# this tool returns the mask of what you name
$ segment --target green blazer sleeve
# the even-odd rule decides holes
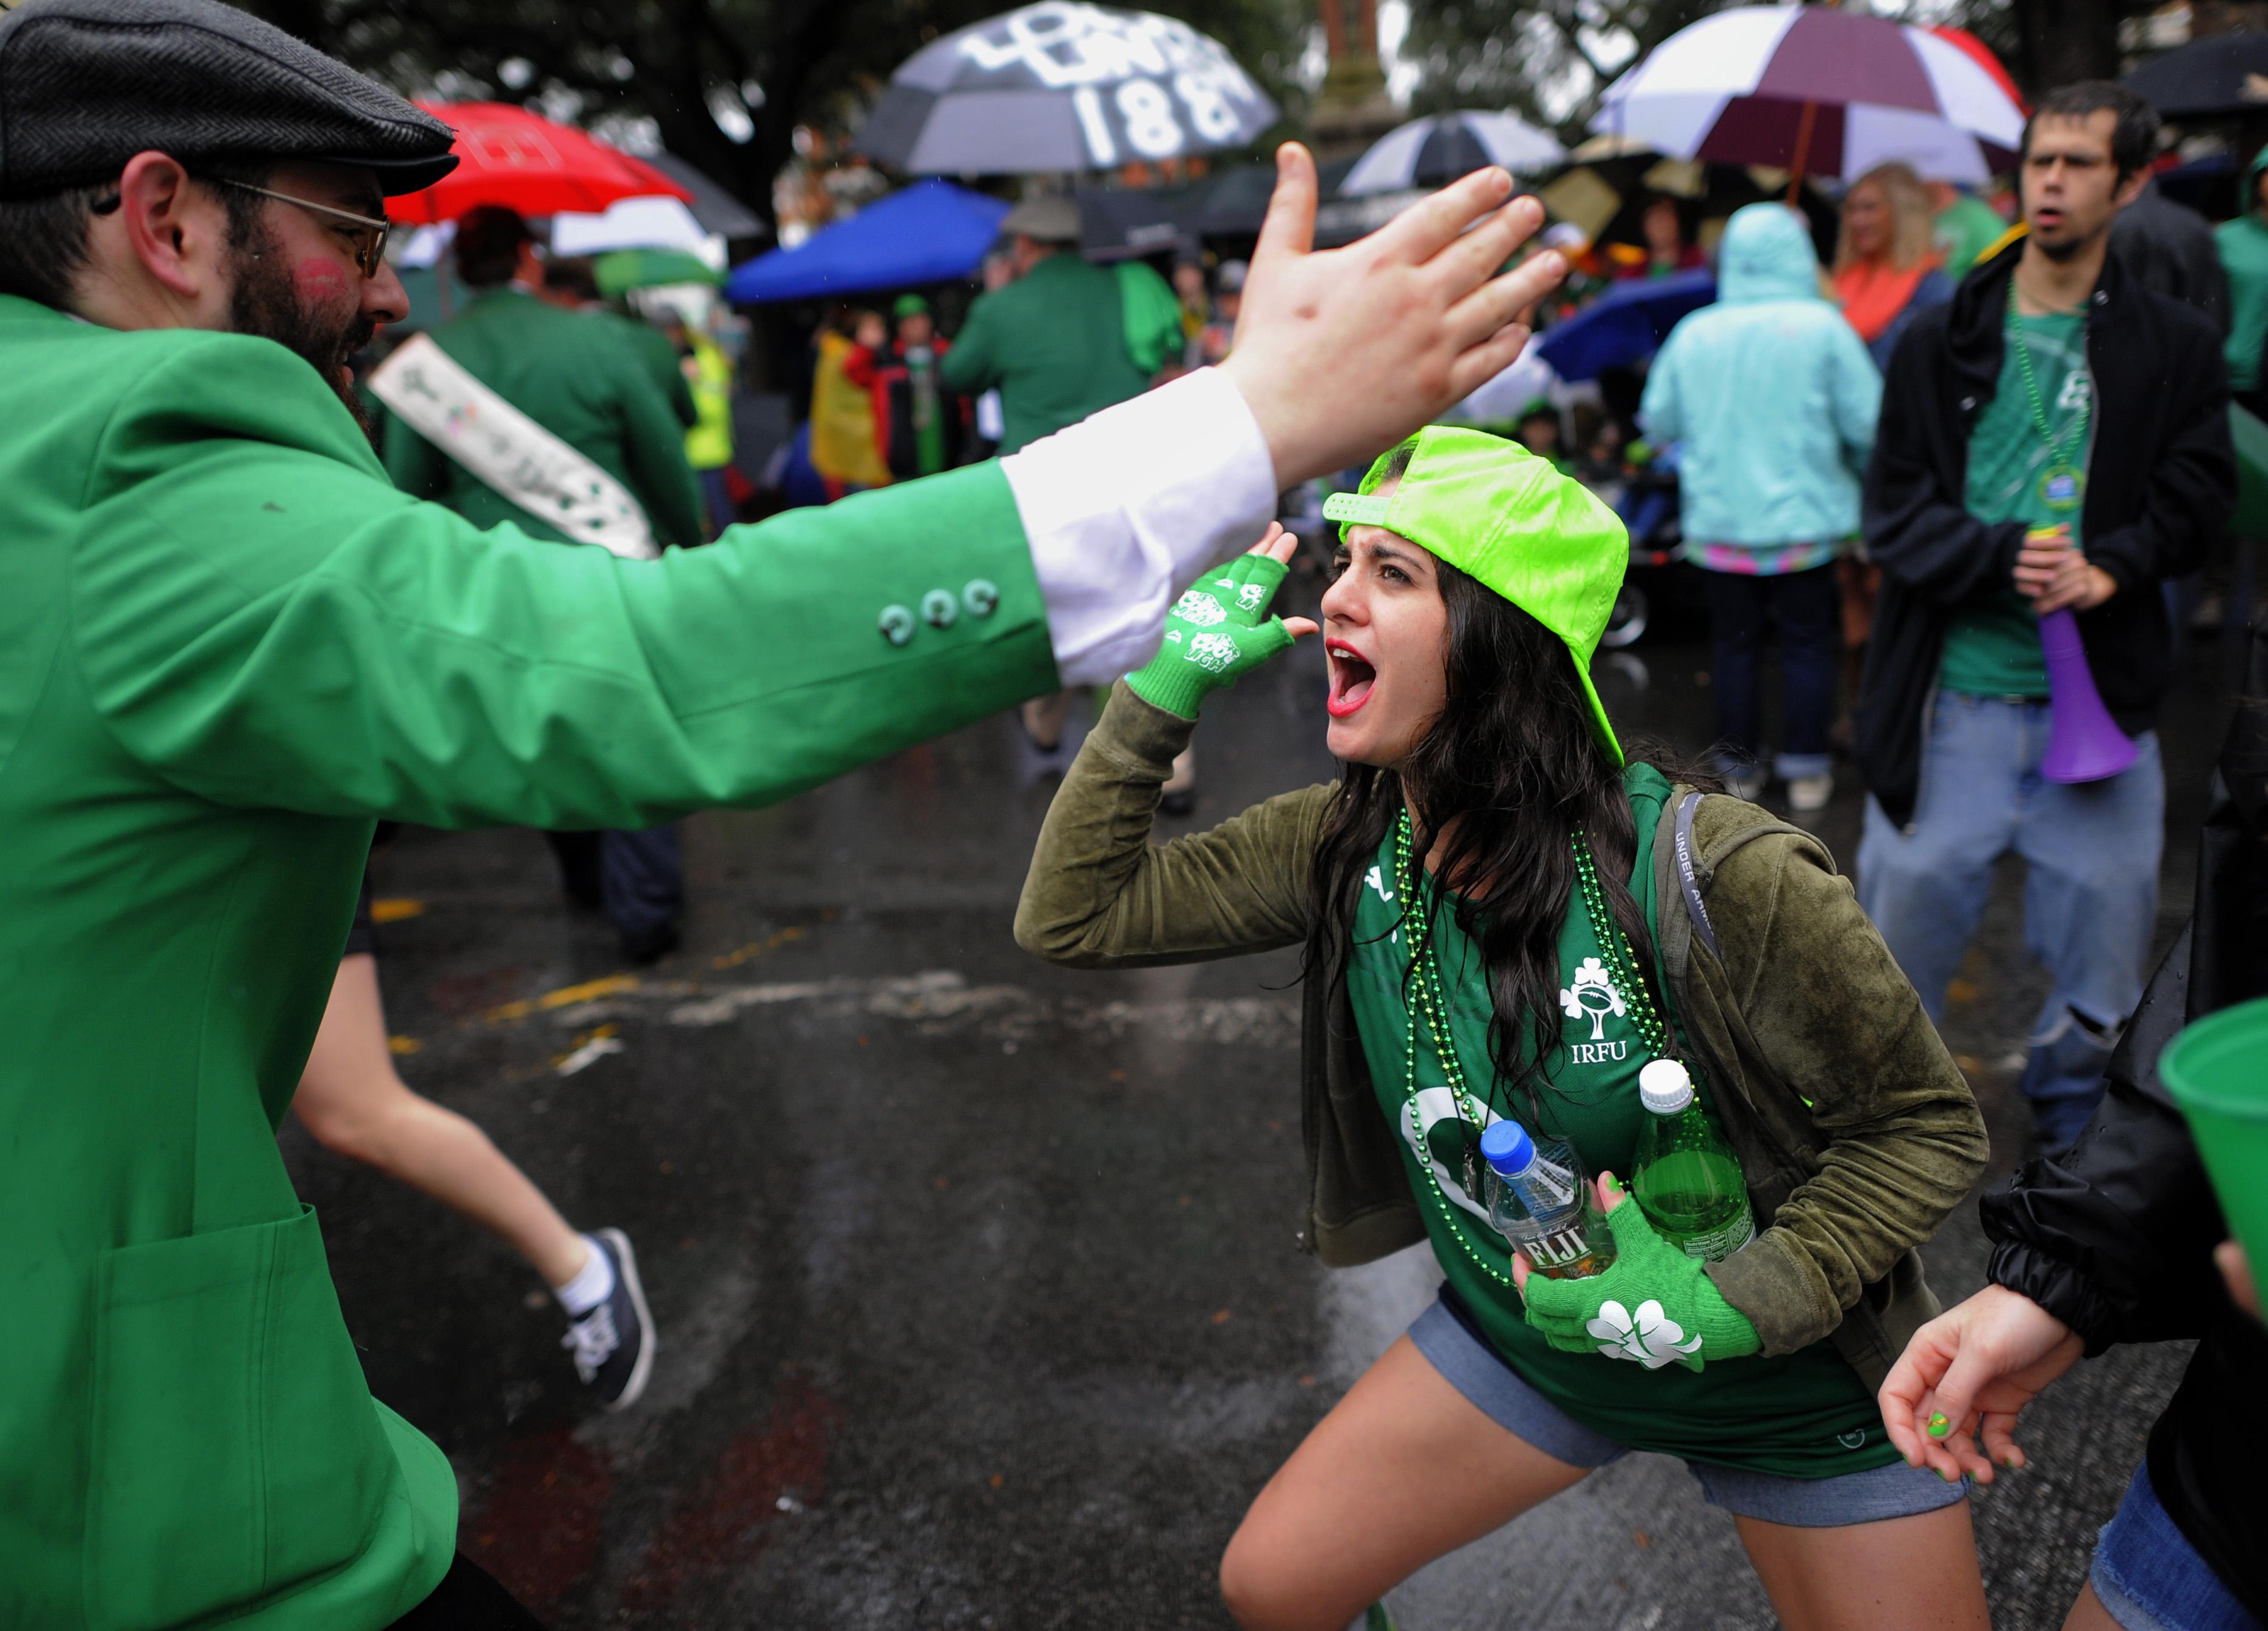
[[[1333,790],[1322,785],[1264,801],[1213,828],[1159,847],[1148,841],[1160,788],[1194,724],[1143,702],[1121,680],[1051,804],[1019,906],[1014,931],[1020,945],[1051,961],[1088,968],[1138,967],[1216,959],[1301,944],[1311,922],[1308,894],[1323,816]]]
[[[1929,1239],[1981,1173],[1988,1151],[1985,1129],[1970,1089],[1874,927],[1815,841],[1785,834],[1761,837],[1733,852],[1718,868],[1708,898],[1734,1007],[1758,1053],[1808,1105],[1820,1139],[1816,1173],[1795,1189],[1755,1242],[1708,1270],[1721,1293],[1756,1326],[1767,1354],[1789,1353],[1832,1332],[1867,1285],[1882,1279],[1903,1253]]]
[[[400,819],[446,827],[514,822],[558,828],[637,827],[712,804],[761,804],[1057,686],[1049,626],[1015,501],[997,465],[977,467],[728,532],[718,545],[643,562],[530,538],[510,525],[485,532],[392,488],[348,415],[306,365],[267,342],[217,334],[181,347],[131,387],[111,415],[92,463],[70,556],[69,636],[91,702],[124,752],[173,783],[223,804]],[[880,626],[887,607],[904,613],[895,644]]]
[[[963,395],[977,395],[1000,384],[1000,371],[994,353],[993,319],[999,304],[990,294],[975,300],[962,327],[939,360],[939,378],[948,391]]]

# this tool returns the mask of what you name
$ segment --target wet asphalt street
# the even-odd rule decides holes
[[[1219,1553],[1255,1492],[1336,1398],[1429,1299],[1438,1277],[1425,1251],[1334,1275],[1294,1250],[1300,1184],[1293,954],[1117,976],[1058,971],[1018,951],[1008,925],[1051,782],[1033,779],[1012,722],[998,718],[769,811],[705,816],[687,824],[688,944],[652,970],[626,971],[604,922],[569,914],[543,841],[532,833],[403,834],[377,863],[378,892],[409,915],[385,927],[380,971],[406,1079],[482,1124],[580,1226],[621,1225],[636,1242],[664,1345],[645,1401],[619,1417],[585,1407],[548,1295],[512,1253],[433,1204],[284,1133],[291,1168],[320,1215],[345,1311],[377,1394],[438,1439],[460,1474],[463,1546],[560,1627],[1225,1627],[1213,1583]],[[1402,1587],[1391,1603],[1409,1631],[1580,1624],[1593,1631],[1683,1631],[1773,1624],[1733,1532],[1677,1463],[1638,1455]],[[2003,1628],[2058,1626],[2182,1359],[2168,1348],[2089,1361],[2032,1413],[2032,1468],[1977,1497],[1986,1583]],[[1304,649],[1214,703],[1198,734],[1200,824],[1327,775],[1319,653]],[[2043,983],[2024,953],[2012,870],[1955,996],[1948,1038],[1987,1108],[1998,1172],[2022,1154],[2016,1067]],[[2169,848],[2161,935],[2188,914],[2197,819],[2225,710],[2211,647],[2191,654],[2165,721]],[[1601,664],[1601,687],[1621,724],[1697,748],[1712,734],[1705,645],[1674,627]],[[1984,1250],[1970,1204],[1928,1248],[1932,1280],[1949,1302],[1980,1284]],[[1855,856],[1860,803],[1847,776],[1820,828],[1846,867]]]

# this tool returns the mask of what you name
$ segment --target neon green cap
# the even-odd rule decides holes
[[[1419,432],[1405,471],[1388,495],[1375,492],[1400,446],[1380,457],[1364,478],[1359,492],[1331,495],[1323,506],[1324,518],[1347,525],[1373,525],[1396,533],[1467,573],[1535,618],[1566,643],[1590,708],[1594,730],[1619,765],[1624,758],[1590,676],[1589,666],[1624,579],[1629,559],[1628,534],[1621,520],[1594,493],[1519,444],[1473,430],[1432,425]]]

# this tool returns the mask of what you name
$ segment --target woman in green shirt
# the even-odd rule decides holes
[[[1182,597],[1159,658],[1120,686],[1051,809],[1017,919],[1020,941],[1059,962],[1141,966],[1302,944],[1307,948],[1307,1123],[1314,1250],[1349,1262],[1428,1238],[1447,1278],[1440,1301],[1360,1379],[1260,1495],[1223,1560],[1223,1590],[1241,1624],[1336,1631],[1400,1579],[1637,1448],[1686,1458],[1712,1503],[1729,1509],[1783,1622],[1793,1628],[1988,1625],[1963,1490],[1898,1460],[1872,1399],[1885,1363],[1883,1334],[1933,1305],[1911,1257],[1982,1168],[1984,1132],[1966,1085],[1822,850],[1734,800],[1691,797],[1653,764],[1625,763],[1587,672],[1628,554],[1622,528],[1587,491],[1508,442],[1436,427],[1385,457],[1326,513],[1348,523],[1324,610],[1331,749],[1349,768],[1343,782],[1269,800],[1217,828],[1159,849],[1146,842],[1158,787],[1204,696],[1315,627],[1264,615],[1288,548],[1274,538]],[[1761,1236],[1708,1266],[1665,1244],[1618,1189],[1644,1118],[1635,1078],[1654,1057],[1682,1058],[1741,1157]],[[1568,1142],[1598,1181],[1619,1255],[1594,1278],[1543,1280],[1491,1225],[1475,1153],[1484,1128],[1505,1117]]]

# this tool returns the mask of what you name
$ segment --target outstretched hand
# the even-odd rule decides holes
[[[1278,151],[1278,183],[1250,264],[1233,351],[1222,366],[1250,406],[1270,449],[1279,489],[1359,462],[1408,436],[1516,360],[1529,334],[1523,314],[1565,277],[1565,261],[1548,251],[1498,276],[1497,273],[1543,222],[1543,206],[1533,198],[1511,199],[1512,179],[1500,168],[1478,171],[1414,206],[1376,231],[1341,249],[1312,250],[1318,186],[1314,160],[1303,146],[1287,143]]]
[[[1878,1402],[1889,1439],[1912,1466],[1926,1466],[1949,1480],[1967,1474],[1981,1484],[1992,1481],[1995,1464],[2014,1469],[2026,1465],[2026,1456],[2012,1437],[2018,1416],[2037,1394],[2076,1363],[2085,1348],[2081,1338],[2045,1310],[2016,1292],[1994,1284],[1938,1317],[1918,1330],[1880,1390]]]

